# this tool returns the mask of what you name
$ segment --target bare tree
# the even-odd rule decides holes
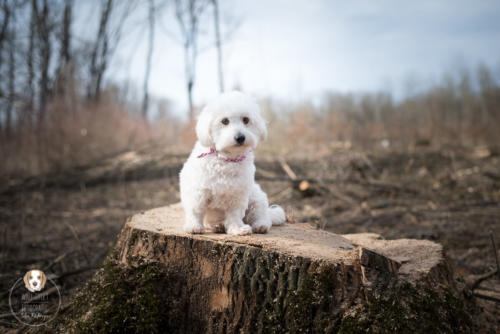
[[[7,1],[2,1],[2,6],[1,10],[2,16],[2,20],[0,26],[0,75],[2,75],[3,55],[4,48],[5,44],[9,42],[7,36],[8,38],[8,29],[10,21],[11,14],[11,10]],[[2,88],[2,84],[0,81],[0,101],[4,99],[5,94]],[[4,112],[7,113],[7,110],[2,110],[3,105],[0,105],[0,112]],[[2,122],[0,117],[0,130],[2,130]]]
[[[60,57],[59,63],[61,68],[64,63],[70,62],[70,52],[71,32],[72,10],[73,4],[73,0],[64,0],[64,7],[62,25],[62,31],[60,41]]]
[[[108,27],[113,6],[113,0],[107,0],[103,3],[98,31],[91,54],[90,69],[90,78],[87,93],[88,98],[95,100],[99,100],[103,75],[107,67],[108,53],[108,46],[109,40]]]
[[[46,107],[49,95],[50,80],[49,75],[49,68],[51,60],[52,51],[51,34],[52,25],[50,21],[50,9],[47,0],[42,0],[41,9],[39,6],[39,2],[36,0],[32,0],[32,9],[35,16],[36,28],[38,44],[39,58],[40,56],[39,69],[40,75],[38,84],[39,90],[39,106],[38,121],[40,126],[45,121]]]
[[[63,95],[65,90],[69,74],[71,58],[71,28],[72,18],[73,4],[73,0],[64,0],[64,6],[62,18],[62,28],[60,33],[59,42],[59,56],[57,74],[57,94]]]
[[[4,43],[6,39],[7,31],[8,28],[11,15],[11,10],[7,1],[3,0],[2,3],[2,9],[1,7],[2,15],[2,22],[0,25],[0,52],[3,50]],[[1,71],[2,65],[2,58],[0,53],[0,69]]]
[[[175,0],[175,15],[180,28],[184,53],[185,72],[187,93],[188,97],[189,116],[190,120],[194,120],[193,89],[196,77],[196,62],[198,54],[198,36],[201,17],[207,6],[207,0]]]
[[[11,135],[12,118],[15,96],[16,95],[15,88],[15,52],[16,36],[15,17],[16,16],[12,15],[12,20],[11,27],[8,32],[8,41],[9,45],[8,54],[8,74],[7,78],[8,82],[8,93],[6,107],[6,119],[5,130],[7,138]]]
[[[90,57],[90,75],[89,82],[87,86],[87,98],[96,101],[100,100],[100,95],[102,88],[103,79],[113,55],[120,42],[122,30],[128,17],[135,7],[138,2],[135,0],[123,0],[115,3],[113,0],[102,0],[102,5],[99,23],[99,27],[96,38],[93,44]],[[116,19],[112,22],[113,17]]]
[[[144,95],[143,99],[142,110],[142,114],[145,120],[147,116],[149,104],[149,81],[153,51],[155,30],[155,0],[149,0],[149,11],[148,16],[149,30],[148,49],[145,74],[143,90]]]
[[[34,0],[32,3],[30,17],[28,39],[28,46],[26,62],[28,73],[26,85],[27,91],[26,90],[27,96],[28,123],[31,125],[33,121],[33,117],[34,99],[35,91],[34,84],[35,78],[34,59],[37,18],[36,8]]]
[[[220,92],[224,92],[224,77],[223,73],[222,46],[220,30],[220,26],[219,9],[218,0],[212,0],[212,4],[214,13],[214,20],[215,42],[217,50],[217,64],[218,68],[219,88]]]

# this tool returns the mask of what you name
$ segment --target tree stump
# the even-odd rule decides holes
[[[375,234],[337,235],[299,223],[274,226],[269,233],[243,236],[209,233],[201,235],[188,235],[182,231],[183,219],[182,207],[178,204],[137,214],[128,220],[119,236],[115,250],[95,276],[60,313],[52,329],[67,332],[229,333],[338,333],[381,332],[463,332],[474,331],[467,304],[455,284],[441,246],[428,240],[384,240]]]

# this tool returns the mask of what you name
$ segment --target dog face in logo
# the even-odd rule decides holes
[[[40,291],[44,288],[46,281],[46,277],[44,273],[40,270],[29,270],[24,276],[24,281],[26,289],[27,289],[31,292],[36,292]]]

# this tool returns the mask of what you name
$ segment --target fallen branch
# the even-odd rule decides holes
[[[385,183],[378,181],[362,181],[351,179],[322,178],[312,178],[308,177],[306,178],[298,178],[295,181],[300,180],[300,182],[306,181],[310,183],[352,184],[357,184],[355,185],[377,188],[386,191],[390,191],[405,192],[418,195],[419,191],[413,188],[405,186],[401,186],[393,184]],[[287,175],[286,177],[281,176],[277,176],[273,177],[260,174],[257,170],[256,179],[258,180],[280,182],[290,181],[294,181]]]
[[[478,276],[475,280],[468,284],[470,286],[471,290],[473,290],[477,289],[482,282],[496,275],[500,275],[500,266],[496,244],[493,236],[493,232],[490,231],[490,236],[492,244],[494,255],[496,262],[497,268],[489,272],[482,275]]]
[[[492,244],[494,255],[494,256],[496,260],[497,270],[497,274],[500,279],[500,264],[498,256],[498,252],[492,230],[491,232],[490,230],[490,236]]]
[[[471,281],[468,285],[469,286],[471,290],[473,290],[477,289],[482,282],[492,277],[497,274],[497,269],[495,269],[489,272],[478,276],[475,280]]]
[[[276,193],[269,196],[269,203],[273,203],[278,202],[283,198],[289,195],[293,190],[291,187],[287,186],[287,187],[281,190]]]
[[[24,324],[26,325],[24,325],[18,329],[19,330],[15,333],[17,334],[21,334],[27,329],[28,325]]]
[[[483,299],[495,302],[500,303],[500,298],[499,298],[492,296],[479,293],[474,293],[474,296],[477,298]]]
[[[70,250],[72,251],[65,252],[54,259],[44,268],[44,270],[48,270],[52,268],[52,266],[53,266],[64,259],[67,256],[73,254],[77,252],[76,250]]]
[[[481,290],[490,291],[495,293],[499,293],[500,295],[500,290],[498,289],[493,288],[485,286],[484,286],[479,289]]]
[[[282,168],[291,180],[297,180],[297,176],[295,173],[287,163],[283,157],[279,157],[279,162]]]
[[[17,313],[6,313],[4,314],[0,314],[0,319],[15,317],[15,315],[19,314]]]
[[[95,266],[87,266],[85,267],[79,268],[75,270],[69,271],[64,272],[54,278],[57,279],[61,279],[66,277],[76,275],[84,272],[86,271],[99,269]]]
[[[279,157],[279,162],[283,170],[284,170],[288,177],[292,182],[294,188],[300,191],[301,195],[305,197],[312,196],[318,193],[318,191],[312,187],[310,182],[306,179],[298,178],[296,174],[285,160],[283,157]]]
[[[81,241],[75,228],[69,223],[65,221],[65,225],[69,228],[73,236],[76,241],[81,252],[84,256],[86,260],[87,264],[90,264],[90,259],[87,250],[83,245]]]

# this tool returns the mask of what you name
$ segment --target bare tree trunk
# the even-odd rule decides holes
[[[3,1],[2,9],[3,15],[3,19],[0,30],[0,53],[3,49],[4,42],[6,38],[7,33],[7,29],[9,25],[10,17],[11,13],[7,1]],[[1,53],[0,55],[0,70],[2,66],[2,60]]]
[[[10,29],[9,38],[8,63],[8,93],[6,111],[6,118],[5,131],[7,138],[10,137],[12,128],[12,116],[14,104],[15,96],[15,71],[16,63],[15,65],[16,35],[15,36],[16,31],[15,26]]]
[[[71,24],[72,18],[72,12],[73,0],[65,0],[64,12],[63,17],[63,25],[61,42],[60,57],[60,63],[66,63],[70,61]]]
[[[91,56],[90,71],[90,82],[88,87],[87,96],[91,99],[97,101],[99,100],[103,75],[107,67],[108,41],[108,27],[109,19],[113,6],[113,0],[107,0],[103,8],[101,15],[98,33]]]
[[[189,119],[190,121],[194,120],[194,113],[193,96],[192,91],[194,83],[192,75],[192,69],[191,67],[192,65],[190,61],[190,47],[186,44],[184,48],[185,58],[185,72],[187,88],[188,105],[189,111]]]
[[[7,35],[7,31],[9,24],[10,18],[11,12],[10,14],[10,9],[7,3],[7,1],[3,1],[2,6],[3,19],[0,27],[0,73],[1,75],[2,63],[2,54],[6,40]],[[0,83],[0,99],[3,99],[4,95],[4,93],[2,89],[2,85]],[[2,129],[2,122],[0,117],[0,133]],[[0,108],[0,112],[2,111]],[[1,104],[0,107],[2,107]]]
[[[28,73],[26,87],[27,85],[27,106],[26,115],[27,121],[30,126],[33,125],[33,121],[34,119],[33,115],[34,107],[34,97],[35,93],[34,86],[35,75],[34,68],[34,62],[35,42],[37,14],[35,4],[33,0],[31,10],[30,19],[29,38],[27,54],[27,65]]]
[[[207,1],[205,0],[176,0],[175,3],[176,18],[180,28],[183,40],[185,68],[186,84],[188,101],[189,115],[189,119],[192,121],[194,117],[193,90],[195,82],[196,68],[196,61],[198,53],[197,44],[197,39],[199,31],[199,21],[206,7]]]
[[[65,0],[63,15],[62,26],[62,31],[60,41],[60,48],[59,61],[57,73],[57,95],[64,95],[67,83],[68,75],[69,65],[71,58],[70,50],[71,36],[72,9],[73,5],[73,0]]]
[[[149,81],[153,51],[154,42],[155,24],[155,4],[154,0],[149,0],[149,14],[148,18],[149,24],[149,32],[148,51],[146,63],[146,68],[145,72],[144,85],[143,89],[144,95],[142,107],[142,114],[144,119],[147,120],[148,109],[149,105],[149,94],[148,89]]]
[[[41,75],[39,81],[39,115],[38,122],[40,126],[45,122],[46,114],[46,108],[49,92],[49,86],[50,80],[49,75],[49,71],[51,52],[51,45],[49,19],[49,8],[47,0],[43,0],[41,13],[38,11],[37,0],[33,0],[34,8],[37,13],[37,24],[39,40],[40,45],[39,50],[41,60],[40,63],[40,71]]]
[[[212,2],[214,13],[214,19],[215,37],[217,52],[218,78],[219,76],[219,88],[220,92],[224,92],[224,74],[223,76],[222,46],[220,32],[220,26],[219,11],[218,0],[212,0]]]

